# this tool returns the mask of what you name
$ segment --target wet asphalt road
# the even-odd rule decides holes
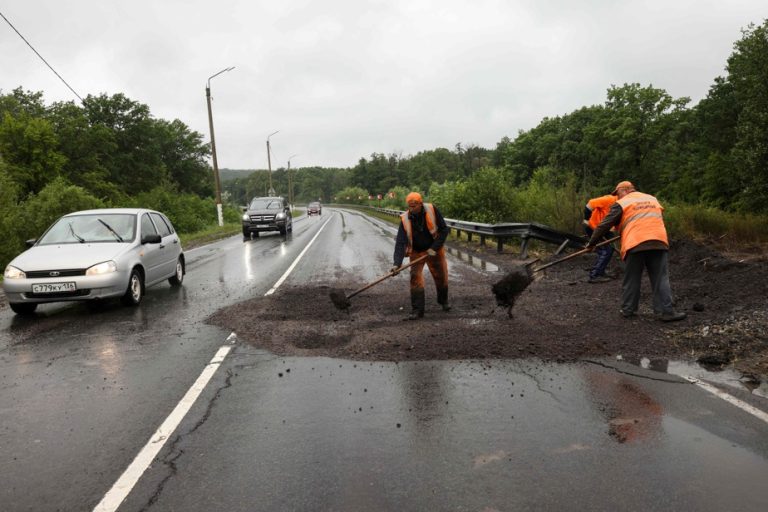
[[[237,342],[163,449],[118,510],[124,511],[291,510],[698,510],[765,509],[768,504],[768,423],[674,376],[621,363],[542,364],[534,361],[365,363],[318,358],[281,358]],[[295,284],[329,280],[343,270],[366,282],[386,272],[390,264],[393,232],[356,214],[326,211],[324,216],[300,219],[289,237],[269,235],[245,243],[238,237],[188,252],[188,274],[180,291],[163,284],[150,289],[139,309],[112,304],[95,314],[82,305],[47,305],[32,319],[15,318],[7,307],[0,312],[0,511],[93,510],[231,334],[203,323],[204,318],[222,306],[267,293],[318,232],[323,229],[285,281]],[[765,412],[768,400],[730,386],[727,390]]]

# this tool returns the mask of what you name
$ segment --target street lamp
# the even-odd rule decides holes
[[[296,153],[288,158],[288,164],[287,168],[288,178],[288,188],[289,204],[293,204],[293,186],[291,174],[291,159],[298,156]]]
[[[269,195],[274,197],[275,193],[272,184],[271,158],[270,143],[270,137],[275,134],[279,132],[279,129],[267,136],[266,144],[267,148],[268,161],[269,181]]]
[[[221,188],[218,167],[213,123],[212,116],[210,85],[210,80],[215,77],[225,72],[233,70],[235,66],[224,69],[213,75],[208,78],[206,88],[206,97],[208,113],[210,134],[211,136],[211,146],[213,167],[215,180],[216,196],[216,203],[218,219],[218,225],[223,227],[223,214],[221,198]]]

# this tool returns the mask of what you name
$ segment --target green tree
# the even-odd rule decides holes
[[[760,26],[751,25],[743,31],[742,38],[734,44],[734,53],[729,57],[727,66],[728,76],[727,80],[733,86],[733,95],[739,108],[738,119],[735,128],[736,140],[731,153],[731,161],[742,185],[737,201],[739,207],[764,212],[768,211],[768,126],[768,19]]]
[[[166,183],[171,180],[171,176],[161,157],[162,153],[160,140],[147,106],[131,100],[122,94],[116,94],[110,97],[103,94],[99,96],[88,95],[84,103],[86,115],[91,125],[107,127],[110,131],[115,145],[115,150],[104,163],[110,171],[110,180],[118,185],[120,189],[131,195],[154,188],[159,183]]]
[[[57,150],[58,142],[56,136],[50,123],[44,119],[32,117],[28,113],[22,112],[16,116],[6,113],[0,123],[0,153],[3,157],[7,165],[7,172],[18,187],[20,196],[23,198],[40,191],[46,184],[59,175],[66,160]]]

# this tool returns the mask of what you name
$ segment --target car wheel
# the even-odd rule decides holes
[[[287,229],[283,227],[284,228],[279,228],[279,234],[285,236],[287,232]]]
[[[168,279],[169,283],[173,286],[177,287],[182,285],[183,280],[185,271],[183,262],[181,256],[177,261],[174,275]]]
[[[136,269],[133,269],[130,276],[127,289],[124,295],[122,296],[121,301],[124,305],[131,306],[137,306],[141,302],[144,291],[144,285],[142,276],[140,271]]]
[[[9,303],[10,307],[16,314],[23,315],[30,315],[34,313],[38,305],[37,303]]]

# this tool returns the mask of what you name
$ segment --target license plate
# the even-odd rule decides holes
[[[56,283],[34,284],[32,286],[32,293],[55,293],[76,291],[76,282],[66,282],[64,283]]]
[[[257,228],[266,228],[270,227],[269,224],[259,224],[258,223]]]

